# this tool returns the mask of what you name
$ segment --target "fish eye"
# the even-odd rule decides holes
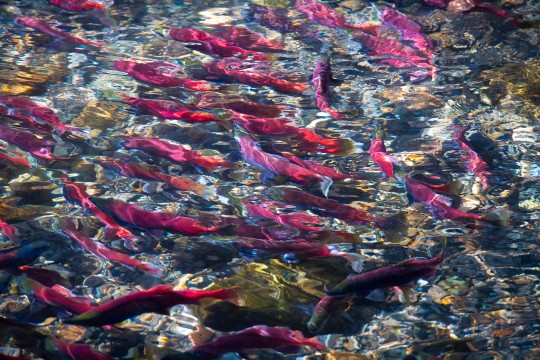
[[[40,148],[38,152],[43,155],[46,155],[50,153],[50,151],[46,148]]]

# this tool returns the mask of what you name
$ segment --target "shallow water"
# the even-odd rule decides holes
[[[30,358],[90,358],[86,355],[68,355],[50,339],[87,345],[112,357],[158,359],[191,351],[194,346],[257,325],[290,328],[324,343],[324,352],[304,346],[286,355],[270,350],[251,350],[222,358],[399,359],[520,359],[539,357],[538,220],[540,213],[539,99],[540,79],[538,2],[504,1],[489,3],[520,19],[519,27],[506,17],[479,11],[457,12],[412,1],[395,2],[329,1],[321,3],[355,25],[369,23],[379,26],[374,33],[328,24],[329,14],[313,20],[290,1],[104,1],[107,11],[66,11],[42,1],[0,1],[0,119],[2,128],[26,131],[50,142],[30,152],[28,140],[18,144],[5,129],[0,142],[2,193],[0,200],[1,251],[31,254],[16,261],[0,253],[0,354]],[[46,269],[61,274],[63,286],[97,304],[161,284],[172,284],[176,290],[234,287],[243,297],[242,304],[206,299],[199,305],[175,305],[168,314],[146,313],[109,328],[66,324],[74,311],[37,300],[23,265],[35,267],[43,279]],[[349,275],[400,263],[409,258],[431,258],[444,251],[444,259],[433,276],[410,283],[410,300],[400,299],[395,289],[385,289],[381,299],[360,294],[316,329],[307,327],[318,301]],[[326,197],[366,212],[364,221],[347,217],[333,205],[313,204],[284,196],[288,188],[325,199],[323,176],[305,182],[293,177],[301,170],[275,175],[244,153],[238,142],[250,133],[265,153],[296,156],[332,167],[352,177],[332,182]],[[226,26],[245,27],[282,45],[282,49],[257,48],[258,54],[225,56],[228,71],[242,71],[251,81],[210,71],[207,64],[223,59],[195,42],[175,41],[167,35],[170,28],[193,28],[226,37]],[[170,140],[229,163],[215,168],[175,161],[126,145],[125,136]],[[158,60],[179,67],[168,74],[206,83],[213,91],[190,90],[182,86],[160,86],[117,69],[119,59],[147,63]],[[289,119],[292,127],[277,135],[232,124],[233,113],[222,104],[235,101],[282,106],[272,114],[251,111],[254,115]],[[483,218],[451,219],[408,192],[403,180],[406,175],[433,185],[452,184],[452,207]],[[220,121],[201,123],[166,120],[123,101],[121,96],[174,101],[194,111],[205,111]],[[159,277],[92,254],[65,232],[69,223],[102,245],[163,269]],[[434,48],[423,52],[380,18],[385,8],[394,8],[418,24]],[[133,205],[148,211],[164,212],[193,219],[204,229],[193,235],[169,227],[141,215],[138,227],[123,217]],[[84,184],[91,202],[133,235],[137,250],[65,192],[70,183]],[[333,76],[329,86],[329,105],[343,117],[338,119],[317,107],[312,77],[315,62],[329,58]],[[185,178],[182,190],[168,181],[142,179],[100,163],[106,158],[148,164],[152,172]],[[65,24],[58,28],[83,39],[104,43],[102,47],[70,42],[15,23],[18,14]],[[395,158],[396,179],[383,174],[368,152],[375,136],[383,136],[387,152]],[[23,99],[54,110],[60,122],[78,128],[63,133],[24,106],[15,106],[9,99]],[[364,34],[403,45],[422,59],[417,61],[369,47]],[[256,73],[270,75],[301,87],[300,92],[252,83]],[[309,251],[260,249],[276,243],[306,245]],[[317,247],[356,255],[356,264],[349,257],[309,253]],[[475,171],[470,164],[476,155],[486,167]],[[43,148],[50,148],[54,160],[44,158]],[[122,202],[116,215],[111,201]],[[460,125],[468,129],[457,139]],[[293,221],[301,212],[304,220]]]

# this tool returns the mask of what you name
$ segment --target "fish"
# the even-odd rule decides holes
[[[329,189],[332,184],[332,179],[321,175],[293,163],[287,159],[278,155],[267,153],[261,150],[259,146],[251,136],[247,135],[237,136],[236,139],[240,146],[242,156],[246,162],[261,169],[268,174],[277,174],[286,176],[296,182],[304,184],[314,181],[319,181],[323,194],[327,195]]]
[[[421,26],[403,14],[391,8],[384,7],[382,11],[381,16],[381,20],[383,23],[392,27],[400,32],[404,40],[412,41],[415,47],[428,57],[430,60],[432,56],[431,52],[433,48],[433,44],[431,42],[425,35],[421,33]]]
[[[480,179],[482,187],[487,190],[490,186],[487,176],[492,175],[488,170],[488,165],[477,152],[474,151],[469,142],[465,136],[465,132],[470,128],[463,126],[455,126],[456,131],[454,134],[453,138],[458,144],[462,150],[466,152],[466,155],[462,155],[462,157],[466,162],[466,168],[468,169]]]
[[[16,146],[20,149],[29,153],[37,158],[47,160],[64,160],[67,158],[60,157],[53,154],[53,147],[55,144],[53,141],[43,138],[35,136],[32,132],[21,130],[0,125],[0,139],[5,141],[10,144]]]
[[[159,285],[146,290],[133,292],[127,295],[116,298],[99,305],[90,310],[75,317],[64,320],[64,323],[69,324],[85,326],[102,326],[115,324],[144,313],[156,313],[165,315],[169,315],[170,308],[177,305],[199,304],[202,299],[210,298],[235,302],[239,301],[239,296],[236,290],[231,288],[226,289],[208,290],[183,290],[175,291],[171,285]]]
[[[65,124],[60,121],[54,110],[44,106],[39,105],[39,104],[27,98],[12,96],[0,96],[0,103],[7,107],[10,110],[7,115],[19,119],[24,120],[37,121],[40,125],[47,124],[55,128],[59,135],[63,135],[67,132],[70,132],[78,134],[84,134],[83,130],[76,127]]]
[[[18,228],[12,225],[11,225],[4,221],[4,220],[0,219],[0,231],[5,238],[12,242],[18,238],[19,234]]]
[[[404,179],[407,191],[414,199],[430,207],[436,215],[442,218],[454,220],[488,221],[487,219],[479,215],[471,213],[467,213],[451,207],[452,201],[449,197],[441,195],[435,192],[429,184],[413,179],[406,175],[405,174]]]
[[[326,137],[318,134],[313,129],[300,128],[292,125],[293,120],[286,118],[261,118],[249,115],[233,112],[230,121],[239,125],[247,131],[253,134],[261,135],[284,136],[292,136],[296,140],[300,141],[299,149],[305,151],[317,151],[334,154],[344,152],[348,150],[347,142],[342,139]]]
[[[121,175],[132,178],[155,181],[160,181],[168,184],[181,191],[189,191],[201,196],[210,194],[212,190],[188,178],[163,174],[160,167],[126,161],[119,159],[111,159],[102,157],[97,159],[97,162],[101,165],[112,169]]]
[[[295,8],[306,15],[310,20],[329,27],[336,28],[343,28],[360,30],[365,31],[369,31],[373,29],[373,24],[363,24],[357,25],[348,23],[346,18],[342,15],[337,14],[336,11],[328,7],[324,4],[316,0],[295,0]]]
[[[15,269],[21,266],[33,263],[39,256],[50,248],[50,244],[44,241],[35,241],[30,243],[6,252],[0,254],[0,269]]]
[[[107,210],[113,217],[125,223],[148,229],[158,229],[185,235],[196,235],[217,232],[221,229],[219,226],[205,226],[199,220],[187,217],[179,216],[169,212],[154,212],[145,210],[133,204],[118,201],[117,200],[99,200],[103,208]]]
[[[17,270],[24,274],[27,278],[38,282],[46,286],[51,287],[57,284],[64,286],[68,286],[68,281],[61,275],[57,271],[41,268],[30,266],[24,265],[18,267]]]
[[[79,11],[96,10],[107,11],[106,7],[99,3],[93,1],[87,0],[47,0],[50,4],[61,8],[65,10],[72,11]]]
[[[72,35],[68,32],[65,32],[56,27],[61,24],[55,21],[48,21],[27,16],[23,15],[17,15],[15,19],[16,24],[23,26],[30,27],[40,31],[53,37],[58,38],[70,43],[89,45],[100,47],[104,46],[104,44],[100,42],[92,41],[88,40]]]
[[[500,8],[488,3],[478,0],[424,0],[424,3],[430,6],[446,9],[452,12],[457,13],[480,12],[492,14],[509,19],[515,26],[519,27],[523,24],[516,16]]]
[[[97,351],[91,346],[87,344],[77,343],[68,343],[52,337],[48,337],[47,341],[53,344],[58,350],[61,353],[66,357],[73,360],[114,360],[117,359],[108,355]]]
[[[352,174],[344,174],[340,172],[340,171],[330,167],[322,165],[315,161],[305,160],[293,155],[284,153],[283,155],[284,157],[300,166],[315,172],[323,176],[327,176],[333,180],[342,180],[350,178],[357,178],[357,176]]]
[[[25,157],[25,154],[21,152],[16,151],[10,151],[17,156],[11,156],[3,152],[0,152],[0,159],[7,160],[12,163],[15,164],[21,165],[28,168],[31,168],[32,166]]]
[[[330,296],[326,295],[317,303],[314,309],[313,313],[308,322],[307,326],[310,332],[315,333],[321,330],[330,318],[346,311],[351,304],[351,296],[343,295],[345,296]]]
[[[132,270],[134,269],[138,269],[154,277],[160,278],[164,270],[153,264],[141,261],[139,259],[133,258],[123,253],[114,250],[107,247],[101,243],[96,241],[89,237],[84,233],[76,229],[75,225],[70,221],[64,221],[62,225],[62,231],[85,249],[99,258],[118,263]]]
[[[150,114],[154,115],[163,120],[167,119],[178,120],[189,123],[219,122],[220,120],[216,118],[212,114],[207,112],[193,111],[174,102],[165,100],[154,100],[130,97],[129,96],[121,95],[121,99],[126,103],[139,108]]]
[[[129,149],[137,149],[148,153],[155,156],[161,157],[176,163],[188,163],[208,171],[214,170],[220,167],[229,167],[229,163],[216,157],[203,156],[198,151],[190,150],[182,145],[170,141],[154,138],[134,137],[124,136],[123,139],[122,146]]]
[[[82,207],[98,218],[108,226],[115,231],[116,236],[123,239],[127,247],[135,251],[138,247],[136,243],[138,239],[128,230],[119,225],[112,217],[99,209],[92,201],[89,195],[86,191],[86,187],[83,183],[79,183],[64,181],[63,192],[65,198],[70,201]]]
[[[332,199],[323,198],[297,190],[286,188],[279,192],[282,200],[289,203],[303,205],[307,205],[312,208],[319,209],[323,216],[329,216],[343,220],[352,224],[361,223],[373,223],[383,230],[394,230],[402,226],[402,220],[397,216],[393,216],[386,218],[382,218],[371,216],[367,211],[344,204]]]
[[[250,29],[244,26],[230,26],[220,25],[222,26],[217,26],[216,31],[221,37],[243,48],[258,51],[284,51],[285,47],[283,43],[275,39],[268,39],[261,34]]]
[[[228,97],[220,97],[210,93],[204,93],[196,107],[199,108],[223,108],[232,110],[236,113],[244,114],[261,117],[269,117],[271,118],[280,116],[283,112],[291,110],[291,108],[286,106],[278,105],[261,104],[256,102],[251,102],[240,100],[235,100]]]
[[[225,39],[217,37],[203,31],[191,28],[173,28],[168,31],[168,35],[171,39],[182,42],[194,43],[193,42],[199,43],[199,45],[189,45],[189,47],[204,53],[220,57],[228,57],[247,58],[255,60],[265,60],[270,57],[266,54],[259,52],[244,49],[233,44]]]
[[[130,60],[118,60],[113,63],[113,67],[117,70],[127,73],[130,76],[138,80],[155,85],[165,87],[183,87],[187,89],[198,91],[211,91],[215,90],[212,84],[205,81],[193,80],[186,77],[178,77],[178,75],[185,75],[185,72],[179,67],[173,64],[161,61],[157,61],[142,63]]]
[[[315,338],[305,338],[300,331],[293,331],[287,328],[281,327],[270,327],[263,325],[256,325],[232,334],[222,336],[210,342],[195,347],[189,351],[196,355],[201,359],[206,360],[218,358],[222,354],[241,351],[251,349],[272,349],[284,353],[294,353],[299,352],[302,346],[308,346],[320,351],[325,350],[325,346]]]
[[[358,32],[351,37],[352,40],[360,42],[368,55],[375,57],[375,61],[389,65],[399,69],[418,68],[426,69],[426,71],[416,71],[409,73],[412,81],[420,81],[429,76],[434,77],[436,68],[430,61],[430,59],[416,49],[414,49],[395,40],[371,35],[366,33]]]
[[[324,230],[323,228],[309,225],[307,224],[319,224],[323,222],[323,220],[317,217],[315,217],[303,212],[297,212],[280,214],[270,210],[269,207],[285,207],[285,205],[274,202],[263,201],[261,204],[253,203],[249,203],[247,199],[242,199],[242,203],[248,211],[249,216],[255,217],[257,216],[271,219],[280,224],[294,227],[302,230],[313,231],[320,231]]]
[[[241,248],[254,249],[273,252],[283,255],[286,253],[293,253],[297,258],[306,259],[338,256],[343,257],[350,261],[352,269],[357,272],[361,270],[363,263],[363,258],[360,254],[340,252],[326,245],[300,240],[278,241],[274,240],[251,238],[235,238],[234,243]]]
[[[397,179],[394,170],[394,163],[397,163],[396,159],[387,153],[384,143],[383,139],[376,137],[372,142],[370,147],[369,152],[373,161],[378,165],[380,169],[386,176]]]
[[[258,22],[266,26],[283,31],[289,32],[293,32],[299,30],[299,26],[293,23],[287,13],[287,9],[276,8],[271,6],[266,6],[260,5],[250,2],[249,5],[249,10],[252,17]]]
[[[239,82],[249,85],[258,86],[268,86],[280,92],[296,94],[296,93],[300,93],[308,88],[307,84],[303,82],[298,82],[283,80],[283,74],[276,74],[266,70],[257,70],[249,69],[249,65],[247,65],[240,60],[231,58],[229,59],[223,59],[218,61],[206,62],[203,65],[209,73],[214,74],[228,76]]]
[[[49,287],[34,281],[31,285],[32,291],[36,299],[39,301],[55,307],[61,308],[66,310],[73,314],[80,314],[88,311],[94,308],[89,298],[81,296],[76,296],[68,289],[58,284]]]
[[[427,259],[409,259],[398,264],[379,268],[361,273],[348,278],[344,280],[327,292],[326,296],[343,296],[352,294],[358,296],[367,296],[373,291],[397,286],[398,287],[404,286],[420,279],[428,279],[432,277],[436,274],[438,265],[442,263],[443,259],[443,252],[433,258]]]
[[[315,89],[315,97],[317,105],[321,111],[325,112],[329,114],[333,117],[338,119],[346,117],[344,115],[334,110],[330,107],[328,99],[329,85],[332,76],[331,71],[330,62],[327,60],[320,60],[315,63],[312,79]]]

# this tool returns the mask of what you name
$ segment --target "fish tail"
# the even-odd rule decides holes
[[[333,181],[331,178],[324,176],[321,180],[320,188],[325,197],[329,197],[328,196],[329,189],[333,183]]]
[[[138,266],[138,268],[149,275],[153,277],[159,278],[161,277],[163,273],[163,269],[162,269],[156,265],[149,263],[144,262]]]
[[[214,298],[230,302],[231,303],[238,306],[244,306],[245,304],[245,300],[244,298],[238,290],[237,288],[227,288],[225,289],[221,289],[213,296]]]
[[[376,222],[376,225],[386,234],[389,239],[398,240],[405,236],[406,234],[408,222],[405,211],[394,215],[388,216],[381,219]]]
[[[336,252],[338,251],[334,252],[331,252],[332,255],[342,257],[346,259],[350,262],[352,268],[354,272],[360,273],[362,270],[363,265],[364,261],[364,257],[362,255],[355,253]]]

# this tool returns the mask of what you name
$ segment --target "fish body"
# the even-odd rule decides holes
[[[19,119],[30,121],[36,120],[41,126],[44,123],[48,124],[54,127],[61,136],[66,132],[81,133],[83,132],[79,129],[61,122],[56,114],[52,109],[42,106],[27,98],[12,96],[0,96],[0,103],[12,110],[6,115]]]
[[[100,158],[96,161],[101,165],[105,166],[114,170],[120,174],[127,177],[155,181],[161,181],[169,184],[179,190],[186,191],[190,191],[198,195],[202,195],[205,191],[206,187],[196,182],[184,177],[171,176],[166,174],[161,173],[160,168],[156,166],[147,166],[132,162],[128,162],[117,159]]]
[[[513,24],[517,26],[521,26],[521,21],[513,15],[508,12],[489,3],[484,2],[479,0],[424,0],[424,3],[428,5],[440,8],[445,8],[451,12],[457,13],[480,12],[493,14],[501,17],[509,19]]]
[[[340,139],[331,138],[320,135],[311,129],[299,128],[291,124],[292,120],[285,118],[261,118],[249,115],[234,113],[231,122],[236,123],[249,132],[258,135],[264,135],[283,136],[290,135],[301,142],[299,149],[306,151],[318,151],[328,153],[338,153],[344,150]]]
[[[319,164],[318,162],[300,159],[300,158],[293,155],[288,154],[284,154],[284,157],[300,166],[315,172],[323,176],[329,177],[333,180],[343,180],[349,178],[353,178],[357,176],[352,175],[344,174],[333,168]]]
[[[243,48],[258,51],[282,51],[285,49],[283,43],[277,40],[270,40],[259,33],[251,30],[243,26],[219,26],[217,31],[221,37]]]
[[[206,170],[214,170],[219,167],[226,167],[230,165],[227,162],[218,158],[205,156],[194,150],[190,150],[179,144],[164,140],[152,138],[132,137],[123,137],[124,140],[122,144],[126,148],[142,150],[150,154],[164,158],[177,163],[188,163]]]
[[[465,137],[465,133],[468,129],[468,127],[457,127],[457,131],[454,135],[454,140],[460,145],[458,146],[468,154],[462,157],[467,161],[466,167],[481,180],[482,187],[485,189],[489,189],[490,187],[487,176],[491,174],[488,170],[488,165],[477,152],[474,151],[469,142]]]
[[[190,123],[216,122],[220,120],[216,118],[211,114],[206,112],[198,112],[185,108],[174,102],[165,100],[153,100],[129,97],[130,96],[121,96],[122,100],[126,103],[141,109],[164,120],[166,119],[179,120]]]
[[[190,47],[207,54],[222,57],[227,57],[250,58],[256,60],[265,60],[268,56],[263,53],[247,50],[237,46],[223,38],[216,37],[206,32],[200,30],[189,28],[171,28],[168,33],[169,37],[175,40],[183,42],[196,42],[200,45],[191,45]]]
[[[237,113],[245,114],[260,117],[268,117],[272,118],[280,116],[284,111],[292,109],[286,106],[262,104],[254,102],[249,102],[241,100],[233,100],[223,97],[219,97],[205,93],[197,105],[198,108],[223,108],[232,110]]]
[[[64,342],[55,338],[49,338],[48,340],[65,356],[70,359],[75,360],[114,360],[115,358],[97,351],[89,345],[85,344],[70,343]]]
[[[347,308],[350,305],[348,296],[330,296],[326,295],[315,306],[313,314],[307,324],[308,329],[313,333],[315,333],[322,329],[322,328],[331,317],[343,313]]]
[[[106,8],[102,4],[88,0],[47,0],[52,5],[57,6],[65,10],[72,11],[80,11],[97,10],[106,11]]]
[[[437,215],[445,219],[458,220],[488,221],[480,215],[470,213],[466,213],[451,207],[451,199],[435,192],[429,185],[417,180],[413,179],[406,175],[404,178],[407,191],[414,199],[432,208]]]
[[[245,161],[267,172],[274,174],[278,174],[286,176],[296,182],[305,184],[314,180],[321,182],[321,188],[325,194],[332,183],[331,179],[316,173],[293,163],[287,159],[281,156],[264,152],[260,148],[253,138],[248,135],[236,137],[240,146],[242,155]]]
[[[298,28],[291,20],[287,13],[287,9],[275,8],[277,7],[258,5],[250,2],[249,7],[251,15],[256,21],[266,26],[283,31],[292,32],[296,31]]]
[[[165,87],[183,87],[191,90],[202,91],[209,91],[213,90],[212,85],[208,82],[189,79],[185,77],[178,77],[178,75],[185,75],[185,72],[177,66],[166,62],[158,61],[144,63],[140,63],[129,60],[118,60],[113,63],[113,67],[118,70],[126,73],[130,76],[138,80],[155,85]]]
[[[404,286],[419,279],[427,279],[435,275],[437,271],[437,265],[442,263],[443,257],[442,253],[436,257],[429,259],[409,259],[396,265],[379,268],[356,275],[344,280],[335,287],[327,292],[327,296],[343,296],[352,294],[362,296],[366,296],[374,290],[388,288],[396,286]]]
[[[361,25],[348,24],[346,18],[324,4],[316,0],[296,0],[295,4],[295,8],[306,15],[310,20],[329,27],[336,28],[346,28],[366,31],[367,30],[371,30],[373,26],[369,24]]]
[[[327,60],[322,60],[315,63],[312,80],[315,88],[315,97],[317,105],[321,111],[323,111],[329,114],[335,118],[344,118],[344,115],[332,109],[329,104],[328,95],[329,89],[329,85],[331,78],[331,73],[330,62]]]
[[[8,127],[0,125],[0,139],[5,141],[29,153],[38,158],[49,160],[57,160],[62,158],[55,156],[52,149],[54,142],[34,136],[32,132],[22,130],[18,130]]]
[[[291,226],[302,230],[313,231],[319,231],[323,230],[322,228],[309,225],[310,224],[319,224],[323,222],[323,220],[317,217],[312,216],[306,213],[300,212],[289,213],[281,214],[270,211],[269,206],[275,205],[279,206],[283,204],[277,204],[270,202],[264,202],[260,204],[251,204],[246,201],[242,201],[250,216],[257,216],[269,218],[283,225]]]
[[[147,290],[138,291],[106,302],[80,315],[65,321],[66,323],[87,326],[98,326],[109,325],[121,322],[132,317],[145,313],[155,313],[168,315],[171,307],[182,304],[198,304],[202,299],[209,298],[227,300],[236,297],[235,290],[231,289],[205,290],[184,290],[176,291],[169,285],[159,285]]]
[[[73,239],[86,250],[93,254],[99,258],[118,263],[130,269],[134,269],[136,268],[155,277],[160,277],[162,274],[162,269],[152,264],[144,262],[120,252],[114,250],[107,247],[99,242],[95,241],[82,232],[77,230],[72,222],[67,221],[63,223],[62,230],[63,232]]]
[[[403,39],[406,40],[412,41],[415,47],[427,56],[431,58],[431,50],[433,49],[433,45],[425,35],[421,33],[421,27],[416,23],[403,14],[391,8],[383,8],[381,15],[381,21],[385,24],[390,26],[400,31]]]
[[[56,271],[24,265],[25,266],[19,266],[18,269],[21,272],[28,278],[32,280],[36,281],[45,286],[51,287],[57,284],[64,286],[68,286],[68,283],[66,279]]]
[[[29,264],[33,262],[44,252],[50,248],[50,245],[44,241],[35,241],[25,245],[13,250],[0,254],[0,269],[10,269],[17,268],[21,266]]]
[[[154,212],[145,210],[135,205],[113,200],[107,200],[105,203],[108,210],[114,217],[126,223],[141,227],[147,229],[158,229],[185,235],[196,235],[220,231],[220,227],[216,226],[205,227],[199,220],[186,217],[178,216],[172,213],[166,212]]]
[[[383,173],[389,177],[396,178],[396,176],[394,172],[393,165],[396,161],[393,157],[388,154],[383,140],[379,138],[373,139],[369,152],[373,160],[380,168]]]
[[[300,82],[295,82],[281,79],[283,77],[266,71],[258,70],[242,70],[246,68],[246,66],[242,61],[234,59],[222,59],[224,60],[203,63],[209,73],[220,75],[228,76],[239,82],[250,85],[259,86],[268,86],[273,88],[278,91],[286,93],[300,93],[308,88],[307,84]]]
[[[28,168],[31,168],[32,166],[25,157],[24,153],[19,152],[15,152],[11,151],[17,155],[15,156],[11,156],[3,152],[0,152],[0,159],[7,160],[12,163],[15,164],[21,165]]]
[[[90,299],[82,296],[76,296],[68,289],[60,285],[56,284],[51,287],[45,286],[37,282],[33,282],[32,287],[33,293],[36,299],[49,305],[67,310],[74,314],[81,314],[93,308]]]
[[[281,327],[270,327],[262,325],[257,325],[233,334],[222,336],[211,342],[193,348],[191,352],[203,359],[214,359],[218,357],[222,354],[250,349],[273,349],[285,353],[291,353],[298,352],[303,345],[308,346],[318,350],[324,350],[325,346],[314,338],[304,338],[303,334],[298,331],[294,331]]]
[[[115,230],[117,236],[125,240],[127,245],[135,249],[135,243],[134,245],[135,238],[133,234],[128,230],[122,227],[110,216],[99,209],[92,201],[86,191],[86,187],[83,183],[64,182],[63,193],[66,199],[75,203],[82,207],[101,220],[108,226]]]
[[[20,25],[30,27],[40,31],[44,33],[54,37],[59,38],[67,42],[102,47],[103,45],[102,43],[88,40],[78,37],[72,35],[59,29],[51,23],[44,20],[39,19],[30,17],[23,15],[17,15],[15,22]]]

